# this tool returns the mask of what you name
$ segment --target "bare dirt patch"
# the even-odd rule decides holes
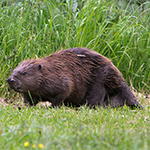
[[[5,100],[4,98],[0,97],[0,106],[7,106],[8,104]]]
[[[18,98],[13,99],[9,99],[1,97],[0,98],[0,106],[1,106],[5,107],[9,105],[14,108],[19,108],[20,109],[22,107],[26,107],[23,102],[23,98],[22,97],[17,99],[19,100],[17,101],[18,100],[14,100]],[[51,103],[49,102],[40,102],[35,106],[40,107],[38,106],[45,107],[50,107],[51,105]]]

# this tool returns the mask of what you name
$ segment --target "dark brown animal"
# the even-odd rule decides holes
[[[7,80],[9,86],[17,92],[23,93],[24,97],[24,102],[32,105],[36,105],[40,101],[48,101],[52,103],[52,106],[59,106],[63,103],[66,105],[78,106],[82,105],[86,103],[91,107],[100,106],[106,106],[110,105],[113,107],[122,106],[125,104],[132,107],[138,107],[142,109],[144,108],[137,102],[135,97],[132,93],[122,77],[120,72],[118,70],[112,63],[109,59],[92,50],[83,48],[74,48],[58,52],[47,57],[41,59],[31,60],[27,60],[20,63],[16,69],[14,69],[11,75]]]

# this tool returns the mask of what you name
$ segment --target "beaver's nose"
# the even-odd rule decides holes
[[[15,80],[10,77],[7,79],[8,84],[9,83],[13,83]]]

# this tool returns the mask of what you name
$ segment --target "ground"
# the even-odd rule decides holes
[[[23,99],[20,94],[16,97],[18,97],[18,99],[22,99],[20,101],[16,101],[13,99],[9,99],[1,97],[0,98],[0,105],[6,107],[4,106],[8,106],[9,104],[13,107],[25,107],[24,102],[23,104]],[[150,106],[150,94],[146,95],[145,94],[134,91],[132,91],[137,98],[137,100],[143,107],[145,106],[143,105]],[[52,104],[48,102],[39,102],[41,103],[37,104],[37,106],[45,106],[43,107],[49,106]]]

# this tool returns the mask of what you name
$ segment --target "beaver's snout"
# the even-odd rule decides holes
[[[7,80],[8,84],[13,84],[15,81],[13,78],[9,77]]]

